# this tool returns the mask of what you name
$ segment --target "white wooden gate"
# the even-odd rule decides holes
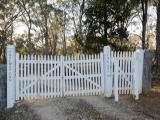
[[[134,71],[133,73],[134,63],[133,64],[134,60],[134,52],[113,52],[112,50],[111,55],[111,65],[112,79],[115,80],[115,78],[114,78],[117,73],[118,77],[118,93],[121,94],[132,94],[133,92],[133,75]],[[117,65],[119,66],[116,66],[116,65],[116,61],[118,63]],[[117,67],[118,70],[116,72],[116,67]],[[113,87],[114,89],[114,86]]]
[[[73,96],[96,95],[103,95],[107,97],[112,97],[110,96],[115,95],[115,100],[118,101],[118,94],[131,94],[135,95],[137,100],[139,97],[139,95],[142,91],[142,83],[143,61],[143,51],[141,50],[133,52],[117,52],[111,51],[111,48],[109,46],[105,46],[103,52],[99,54],[85,55],[84,54],[75,56],[56,56],[34,55],[22,55],[15,52],[15,46],[11,45],[7,47],[7,107],[12,107],[16,100],[31,99],[45,98],[49,98],[67,96]]]
[[[17,52],[16,57],[16,100],[27,99],[32,99],[41,97],[44,98],[52,97],[67,96],[93,95],[97,95],[102,94],[103,89],[102,86],[102,72],[101,62],[103,58],[102,54],[97,54],[91,55],[69,56],[47,56],[25,55],[19,55]]]

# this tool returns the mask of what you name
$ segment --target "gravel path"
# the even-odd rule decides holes
[[[53,100],[41,101],[36,101],[36,102],[31,104],[31,108],[39,115],[42,120],[113,120],[113,118],[112,117],[108,117],[104,114],[97,111],[94,107],[89,104],[84,100],[80,98],[57,98]]]
[[[99,96],[88,96],[86,97],[73,97],[61,98],[57,98],[50,100],[39,100],[31,103],[30,106],[33,111],[39,116],[41,120],[151,120],[153,119],[149,116],[142,114],[144,113],[138,110],[136,111],[134,110],[134,106],[133,104],[129,105],[125,103],[127,102],[121,102],[124,100],[120,100],[118,103],[114,102],[114,99],[110,99]]]
[[[115,119],[122,120],[151,120],[153,119],[149,116],[145,115],[144,114],[141,110],[140,111],[135,104],[129,104],[128,102],[128,105],[126,100],[125,102],[124,98],[122,101],[120,98],[119,102],[115,102],[114,99],[110,99],[98,96],[99,97],[95,96],[91,96],[89,97],[81,98],[84,100],[89,104],[91,105],[99,112],[106,115],[106,116],[113,117],[113,115]]]

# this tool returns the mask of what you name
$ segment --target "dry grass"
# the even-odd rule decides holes
[[[140,96],[140,100],[136,103],[138,103],[137,105],[141,107],[144,113],[145,114],[150,116],[155,119],[160,119],[160,84],[159,84],[155,86],[151,89],[151,91],[147,93]]]
[[[40,120],[40,119],[27,105],[23,104],[19,104],[19,106],[17,103],[17,105],[10,109],[0,109],[0,120]]]
[[[156,85],[158,86],[153,87],[150,92],[141,96],[139,102],[138,101],[139,105],[141,105],[144,109],[145,111],[150,113],[154,115],[160,115],[160,85]]]
[[[154,119],[159,120],[160,120],[160,85],[159,83],[155,85],[154,85],[151,90],[151,91],[144,94],[140,95],[140,99],[137,101],[136,102],[133,98],[133,96],[126,96],[126,95],[121,97],[123,100],[122,101],[129,105],[132,105],[133,106],[132,110],[133,108],[133,111],[138,112],[139,114],[139,112]]]

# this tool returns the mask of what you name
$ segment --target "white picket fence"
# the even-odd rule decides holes
[[[77,56],[56,56],[34,55],[22,55],[15,52],[15,46],[11,45],[7,45],[7,50],[7,108],[12,107],[17,100],[53,98],[53,97],[72,96],[97,95],[103,95],[107,97],[112,97],[110,96],[115,95],[115,100],[118,101],[118,94],[132,94],[136,96],[137,100],[142,90],[142,83],[143,61],[143,51],[141,50],[134,52],[117,52],[111,51],[109,46],[104,47],[103,53],[98,54],[86,55],[82,54]]]

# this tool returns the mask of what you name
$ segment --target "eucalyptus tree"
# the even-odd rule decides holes
[[[6,61],[6,47],[7,43],[12,41],[13,28],[14,21],[21,15],[19,11],[15,8],[17,7],[15,4],[15,0],[1,0],[0,5],[0,63],[5,63]]]
[[[78,37],[79,36],[82,40],[82,35],[83,37],[82,33],[83,21],[85,13],[86,1],[87,0],[72,0],[71,3],[72,7],[71,5],[72,8],[71,9],[73,24],[74,25],[75,35],[76,33]]]
[[[34,24],[39,28],[40,32],[40,37],[42,41],[42,46],[44,45],[43,49],[43,53],[46,54],[56,54],[56,50],[57,42],[59,35],[58,37],[58,32],[60,32],[60,29],[59,29],[62,23],[61,21],[60,23],[60,18],[62,18],[62,11],[60,10],[59,9],[56,4],[56,1],[50,0],[51,1],[45,0],[36,0],[37,6],[33,9],[36,17],[34,19]]]
[[[38,2],[40,9],[40,14],[42,18],[43,16],[44,22],[44,28],[45,28],[44,32],[45,44],[45,48],[44,52],[47,56],[49,52],[48,35],[49,37],[48,32],[48,21],[49,15],[52,9],[53,8],[51,4],[49,4],[47,0],[38,0]]]
[[[147,41],[146,32],[147,27],[148,15],[148,10],[149,4],[150,6],[153,2],[153,0],[135,0],[135,4],[136,2],[135,7],[135,8],[137,12],[136,14],[138,15],[141,21],[142,25],[142,49],[147,49],[147,43],[148,45]]]
[[[74,29],[74,36],[75,42],[79,43],[79,45],[77,45],[77,50],[82,51],[83,45],[82,41],[84,40],[82,39],[85,39],[84,23],[83,21],[85,18],[85,10],[87,6],[86,7],[87,3],[86,0],[71,0],[71,10],[72,18]]]
[[[17,2],[16,2],[18,6],[19,11],[22,13],[21,21],[25,23],[28,29],[28,40],[27,38],[28,44],[27,43],[29,53],[30,55],[32,51],[33,53],[33,51],[32,47],[33,49],[31,38],[32,35],[31,32],[33,22],[32,24],[32,19],[34,12],[33,14],[32,8],[34,7],[35,3],[35,1],[31,0],[17,0]]]
[[[49,50],[50,54],[55,55],[57,54],[57,49],[58,43],[61,41],[59,41],[61,29],[62,27],[62,22],[64,21],[60,20],[62,12],[63,11],[61,11],[57,9],[55,9],[53,13],[52,11],[49,17],[50,18],[49,21],[50,26],[49,27],[49,40],[50,38],[49,43]]]
[[[146,34],[147,20],[148,10],[148,6],[149,2],[148,4],[149,0],[141,0],[141,2],[142,8],[141,6],[142,10],[142,21],[141,19],[142,23],[142,49],[146,49]]]
[[[61,52],[64,56],[67,52],[67,40],[69,39],[70,35],[70,34],[72,31],[72,26],[73,28],[71,21],[71,1],[67,1],[57,0],[56,3],[56,8],[58,11],[59,16],[58,19],[59,22],[61,27],[60,30],[60,35],[62,50]]]

